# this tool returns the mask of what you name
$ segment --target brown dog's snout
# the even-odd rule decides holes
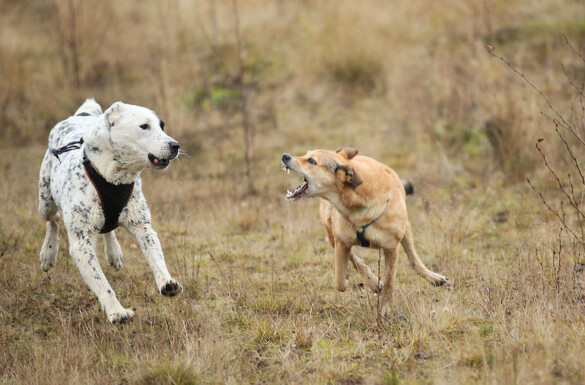
[[[292,159],[292,158],[288,153],[284,153],[282,157],[282,162],[285,163],[286,163]]]

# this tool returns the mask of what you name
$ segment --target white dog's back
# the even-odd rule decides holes
[[[80,140],[86,130],[90,129],[95,123],[96,118],[102,114],[102,107],[92,98],[88,98],[77,110],[74,115],[63,121],[56,124],[49,136],[49,148],[59,148],[71,142]]]

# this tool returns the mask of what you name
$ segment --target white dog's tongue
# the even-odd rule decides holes
[[[158,158],[154,158],[153,162],[154,164],[158,164],[159,163],[159,159]]]

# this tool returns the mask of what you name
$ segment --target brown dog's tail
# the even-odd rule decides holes
[[[410,225],[408,225],[404,236],[401,242],[406,252],[409,261],[412,268],[421,276],[431,284],[435,286],[440,286],[446,283],[448,279],[447,278],[428,269],[420,259],[414,247],[414,241],[412,231]]]
[[[407,196],[408,195],[413,195],[414,193],[414,187],[412,183],[408,180],[404,179],[401,179],[401,181],[405,190]]]

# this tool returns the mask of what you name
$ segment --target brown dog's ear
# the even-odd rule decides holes
[[[338,165],[336,170],[341,170],[343,171],[345,175],[340,178],[341,179],[346,183],[351,185],[353,189],[357,188],[359,185],[363,183],[363,181],[359,175],[351,166],[347,165]]]
[[[335,151],[337,153],[343,156],[347,159],[349,160],[356,156],[358,152],[358,149],[354,148],[346,147],[341,147]]]

